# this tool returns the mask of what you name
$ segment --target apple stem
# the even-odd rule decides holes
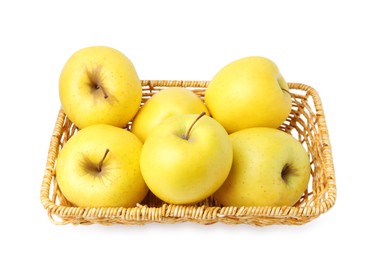
[[[98,165],[98,169],[97,167],[98,172],[101,172],[102,170],[103,163],[106,157],[110,150],[107,148],[102,159],[101,160]]]
[[[189,135],[191,131],[191,130],[198,120],[203,117],[206,113],[204,112],[202,112],[194,121],[191,125],[188,130],[183,137],[186,141],[187,140],[189,139]]]
[[[287,89],[281,88],[282,90],[283,91],[287,93],[291,96],[291,94]]]
[[[107,99],[108,97],[108,95],[105,90],[103,86],[99,84],[96,86],[96,89],[101,89],[104,95],[104,98]]]
[[[108,95],[103,85],[103,76],[101,72],[102,71],[102,67],[100,66],[98,66],[89,71],[88,69],[87,73],[89,77],[90,82],[90,86],[95,89],[98,90],[100,89],[101,90],[103,94],[105,99],[109,98],[108,97]]]

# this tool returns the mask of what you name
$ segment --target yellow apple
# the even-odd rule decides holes
[[[139,162],[142,145],[141,141],[132,133],[124,129],[109,125],[99,124],[83,128],[73,135],[63,147],[58,156],[56,168],[56,176],[59,187],[66,198],[73,204],[77,206],[88,207],[116,207],[120,206],[129,207],[134,206],[141,201],[146,196],[148,189],[144,181],[140,171]]]
[[[142,95],[142,89],[140,81],[134,66],[128,58],[121,52],[113,48],[105,46],[93,46],[77,50],[68,60],[64,66],[61,73],[59,83],[59,94],[62,106],[69,119],[80,128],[95,124],[107,124],[120,127],[124,127],[135,115],[140,107]]]
[[[214,194],[214,198],[223,205],[228,206],[292,206],[299,200],[303,193],[307,188],[310,176],[310,163],[308,154],[300,142],[290,135],[278,129],[261,127],[256,127],[239,131],[229,135],[233,146],[233,164],[230,173],[222,187]]]
[[[209,113],[203,101],[193,92],[187,89],[179,87],[173,87],[162,90],[151,97],[139,111],[133,121],[131,131],[138,136],[141,141],[144,142],[152,128],[160,122],[173,115],[182,114],[198,114],[204,111],[208,116]]]
[[[188,204],[201,201],[208,197],[220,187],[228,176],[231,167],[232,159],[232,147],[227,132],[218,122],[203,113],[199,116],[196,114],[183,114],[172,116],[163,121],[154,127],[146,140],[142,149],[140,161],[141,171],[145,181],[152,192],[163,201],[174,204]]]
[[[275,63],[265,57],[253,56],[249,56],[232,62],[227,65],[217,72],[210,82],[206,90],[205,98],[205,102],[213,118],[222,124],[229,133],[252,127],[267,127],[278,128],[286,119],[290,113],[292,104],[288,85],[284,79]]]

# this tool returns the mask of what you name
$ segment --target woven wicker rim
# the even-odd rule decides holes
[[[320,185],[317,192],[317,197],[308,205],[286,207],[224,207],[216,205],[212,206],[207,204],[192,206],[163,204],[158,207],[141,204],[131,208],[118,207],[114,208],[88,208],[58,205],[56,200],[64,200],[56,187],[55,170],[55,163],[61,145],[62,131],[62,126],[67,119],[64,111],[60,109],[51,138],[45,170],[40,192],[41,203],[46,210],[51,221],[56,224],[91,224],[96,223],[108,225],[113,224],[143,224],[152,222],[165,223],[173,223],[189,221],[204,224],[211,224],[219,222],[231,224],[250,224],[260,226],[279,224],[299,225],[309,222],[332,208],[336,200],[336,189],[334,169],[331,147],[329,136],[321,100],[316,90],[307,85],[299,83],[288,83],[291,91],[297,90],[302,91],[293,95],[304,101],[312,98],[314,107],[314,112],[308,107],[308,112],[314,114],[314,123],[317,127],[317,134],[321,140],[316,140],[319,144],[319,157],[320,161],[315,178],[324,180],[319,181]],[[191,89],[202,98],[210,81],[159,80],[142,80],[143,98],[147,99],[155,92],[167,87],[186,87]],[[310,196],[306,193],[305,197]]]

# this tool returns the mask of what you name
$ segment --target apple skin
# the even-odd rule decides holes
[[[172,87],[170,88],[164,89],[153,95],[141,108],[134,119],[132,124],[131,131],[138,136],[141,141],[145,142],[146,138],[153,127],[165,119],[173,115],[182,114],[197,114],[204,112],[209,116],[209,112],[202,100],[194,93],[187,89],[179,87]]]
[[[140,171],[139,162],[142,145],[141,141],[133,134],[124,129],[108,125],[102,125],[98,124],[87,127],[79,131],[68,140],[61,150],[58,156],[56,168],[56,176],[59,187],[66,198],[73,204],[77,206],[88,207],[131,207],[142,201],[142,199],[147,195],[148,189],[143,179]],[[98,171],[97,166],[104,156],[106,149],[110,149],[103,162],[101,171]]]
[[[142,95],[142,89],[140,81],[134,66],[130,60],[121,52],[113,48],[105,46],[92,46],[81,49],[76,52],[67,60],[61,72],[59,82],[59,95],[62,107],[70,120],[80,128],[95,124],[107,124],[120,127],[125,127],[130,120],[134,117],[140,107]]]
[[[291,111],[292,103],[291,98],[288,92],[289,88],[275,63],[265,57],[255,56],[250,56],[231,62],[217,72],[210,82],[206,90],[205,97],[205,102],[210,112],[212,117],[222,124],[229,133],[252,127],[265,127],[278,128],[286,119]]]
[[[155,126],[149,135],[144,144],[141,154],[140,162],[142,175],[150,190],[158,197],[167,203],[176,204],[189,204],[201,201],[208,197],[220,187],[228,176],[232,162],[232,147],[227,132],[217,121],[206,115],[199,119],[194,125],[187,141],[183,137],[198,115],[196,114],[182,114],[170,117]]]
[[[221,187],[213,196],[217,201],[226,206],[292,206],[298,201],[303,193],[307,188],[310,176],[310,163],[308,154],[300,142],[290,135],[280,130],[272,128],[257,127],[242,130],[234,133],[229,136],[233,146],[233,164],[229,175],[225,182]]]

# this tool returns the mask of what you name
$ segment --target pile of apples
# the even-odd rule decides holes
[[[257,56],[246,57],[232,62],[223,67],[211,80],[202,100],[198,95],[186,88],[173,87],[161,90],[141,105],[142,91],[140,79],[132,62],[121,51],[105,46],[94,46],[81,49],[72,55],[63,67],[59,82],[59,94],[62,107],[67,116],[79,129],[62,148],[58,155],[56,166],[56,177],[61,192],[74,205],[84,207],[132,207],[143,201],[149,190],[164,202],[174,204],[194,204],[212,196],[223,206],[292,206],[298,201],[307,188],[311,172],[308,154],[300,142],[290,135],[278,129],[290,113],[292,105],[289,89],[277,66],[269,59]],[[130,128],[125,127],[131,122]]]

